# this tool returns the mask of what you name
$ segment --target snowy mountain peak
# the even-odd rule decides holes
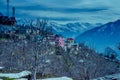
[[[76,22],[77,23],[73,23],[61,24],[55,23],[51,23],[48,25],[52,26],[53,30],[53,32],[57,33],[55,34],[60,34],[64,36],[65,37],[73,37],[74,38],[80,34],[84,32],[97,26],[98,26],[102,25],[97,23],[97,24],[84,23],[80,23]]]

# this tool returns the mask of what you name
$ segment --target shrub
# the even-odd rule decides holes
[[[6,80],[14,80],[16,79],[5,77],[1,77],[1,79]]]

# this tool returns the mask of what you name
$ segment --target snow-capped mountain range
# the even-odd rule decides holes
[[[63,24],[51,23],[48,25],[52,26],[53,32],[57,34],[60,34],[66,38],[70,37],[74,38],[82,33],[95,27],[98,26],[103,25],[99,23],[95,24],[85,23],[73,23]]]
[[[52,27],[52,29],[55,34],[59,34],[65,37],[66,38],[70,37],[74,38],[81,34],[82,33],[95,27],[102,25],[101,23],[96,23],[94,24],[86,22],[83,23],[82,21],[81,23],[79,22],[73,23],[61,24],[54,22],[48,22],[48,25],[46,25]],[[33,21],[34,22],[37,20],[23,19],[18,19],[17,22],[17,24],[22,25],[23,24],[28,25]]]
[[[83,33],[76,37],[76,42],[83,42],[92,48],[93,48],[97,51],[100,52],[104,52],[104,50],[106,47],[110,47],[111,48],[119,53],[120,51],[118,49],[118,45],[120,42],[120,20],[118,20],[114,22],[110,22],[99,27],[94,28]]]

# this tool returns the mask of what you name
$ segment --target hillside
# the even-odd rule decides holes
[[[119,64],[108,60],[98,54],[93,50],[88,48],[88,47],[83,44],[80,44],[78,48],[76,50],[76,47],[67,48],[66,52],[65,50],[61,48],[60,50],[60,54],[58,55],[56,52],[55,46],[49,44],[43,43],[39,43],[37,44],[34,42],[29,41],[25,40],[21,41],[21,40],[19,41],[0,41],[0,66],[1,66],[5,67],[4,71],[15,72],[26,70],[32,71],[34,69],[35,65],[34,63],[36,63],[37,69],[37,73],[42,76],[42,75],[57,76],[57,77],[62,76],[66,76],[71,77],[78,80],[82,80],[87,79],[87,80],[98,77],[112,74],[117,73],[119,72],[118,67],[119,69]],[[37,57],[36,59],[36,55],[37,53]]]
[[[97,51],[100,52],[104,52],[105,48],[109,47],[116,51],[117,53],[118,51],[118,44],[120,41],[120,20],[118,20],[114,22],[110,22],[99,27],[94,28],[85,32],[77,37],[76,38],[76,42],[83,42],[85,43],[92,48],[93,48]]]

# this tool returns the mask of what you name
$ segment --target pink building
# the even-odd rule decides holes
[[[65,39],[61,36],[56,35],[55,38],[55,44],[62,47],[65,46]]]
[[[62,37],[60,37],[59,40],[59,45],[62,47],[66,46],[65,45],[65,41],[64,43],[65,39]]]

